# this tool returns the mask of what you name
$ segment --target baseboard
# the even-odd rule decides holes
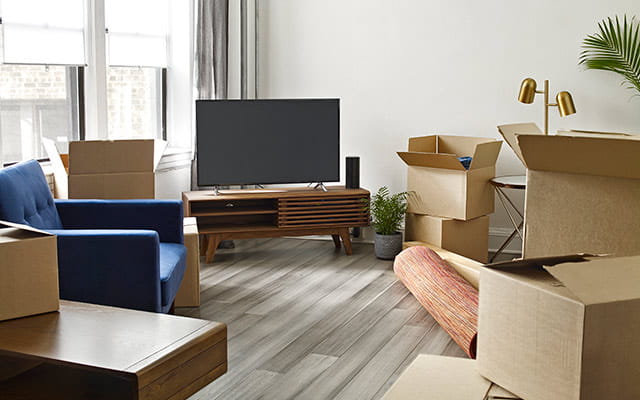
[[[495,252],[511,233],[512,229],[508,228],[494,227],[490,227],[489,232],[489,253]],[[516,236],[503,252],[505,254],[520,255],[522,247],[522,242],[519,236]],[[373,236],[370,228],[366,228],[361,230],[361,236],[358,238],[352,238],[353,243],[366,243],[373,244]],[[315,240],[331,240],[331,238],[327,236],[304,236],[299,238]]]

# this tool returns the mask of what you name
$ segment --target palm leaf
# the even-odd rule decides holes
[[[640,95],[640,22],[634,17],[629,20],[625,14],[622,24],[618,17],[605,19],[598,24],[599,32],[588,36],[583,40],[582,51],[579,58],[579,63],[587,70],[603,70],[617,73],[624,78],[622,84],[628,88],[637,91]]]

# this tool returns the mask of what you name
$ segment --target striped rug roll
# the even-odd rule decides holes
[[[475,359],[478,315],[478,291],[432,250],[424,247],[417,246],[406,249],[395,258],[394,267],[395,273],[409,290],[440,325],[471,358]]]

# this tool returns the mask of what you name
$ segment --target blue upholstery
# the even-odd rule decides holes
[[[183,244],[183,222],[182,205],[181,201],[152,200],[53,200],[42,170],[36,161],[29,161],[0,170],[0,220],[22,223],[49,231],[57,235],[60,296],[65,299],[156,312],[168,312],[177,293],[186,267],[186,250]]]
[[[38,162],[31,160],[5,169],[0,171],[0,219],[8,221],[28,225],[40,229],[62,229],[62,223],[57,211],[46,179]]]

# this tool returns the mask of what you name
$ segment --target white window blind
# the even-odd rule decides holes
[[[9,64],[79,65],[85,65],[85,40],[84,36],[85,18],[85,0],[0,0],[0,16],[2,20],[2,62]]]
[[[105,0],[105,20],[108,33],[108,65],[116,66],[166,67],[167,63],[168,23],[169,11],[168,0]]]

